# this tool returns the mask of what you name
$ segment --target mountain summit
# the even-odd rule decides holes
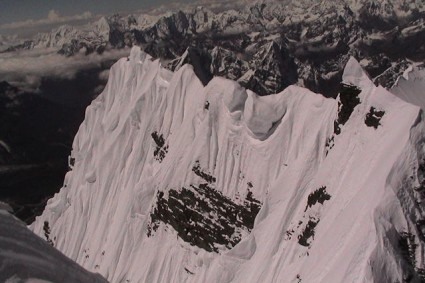
[[[66,176],[63,188],[48,203],[44,212],[31,227],[39,235],[46,238],[43,228],[46,222],[51,229],[47,240],[65,254],[89,270],[100,273],[112,282],[419,282],[425,278],[423,255],[425,228],[424,194],[425,164],[425,126],[421,108],[373,84],[354,58],[350,59],[344,71],[343,83],[337,99],[327,98],[300,87],[292,86],[277,94],[261,97],[232,81],[215,77],[204,88],[190,65],[184,65],[175,73],[163,68],[159,62],[134,46],[129,57],[120,60],[112,67],[106,90],[87,108],[86,117],[75,138],[71,155],[72,169]],[[410,91],[408,83],[401,84],[404,94]]]

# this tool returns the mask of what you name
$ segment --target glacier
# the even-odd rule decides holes
[[[424,280],[425,190],[425,132],[423,112],[414,97],[423,94],[417,86],[409,97],[409,79],[399,80],[399,92],[395,87],[392,93],[381,87],[376,87],[354,58],[349,59],[344,71],[343,82],[345,87],[337,99],[327,98],[301,87],[291,86],[280,93],[261,97],[230,80],[216,77],[204,87],[188,64],[174,73],[162,67],[160,62],[134,46],[129,57],[120,59],[111,69],[105,91],[87,108],[85,118],[75,138],[70,159],[71,170],[66,174],[63,187],[48,203],[43,213],[30,227],[34,232],[52,243],[56,248],[88,270],[99,273],[112,282],[399,282]],[[49,237],[43,231],[46,222],[50,229]]]

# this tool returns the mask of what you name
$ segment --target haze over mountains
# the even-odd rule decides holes
[[[423,282],[425,278],[424,248],[425,240],[424,150],[425,124],[423,115],[425,82],[424,59],[424,4],[420,1],[337,1],[333,2],[291,1],[287,3],[267,2],[251,4],[240,10],[212,11],[200,8],[161,15],[115,16],[102,18],[88,28],[62,27],[21,44],[7,47],[0,56],[3,74],[21,85],[4,82],[0,86],[2,124],[0,134],[0,179],[9,189],[2,198],[29,223],[44,207],[44,203],[67,170],[60,192],[48,201],[44,211],[29,228],[86,269],[99,273],[111,282]],[[24,74],[33,74],[42,58],[51,58],[51,67],[58,60],[65,64],[45,76],[19,78],[7,69],[31,57],[35,64],[23,67]],[[30,189],[52,167],[61,171],[48,178],[57,179],[49,192]],[[22,184],[28,185],[25,192],[36,192],[42,195],[17,201],[17,196],[6,194]],[[67,149],[88,104],[84,119],[74,139],[69,159]],[[129,52],[107,71],[112,58]],[[16,185],[17,176],[34,176]],[[50,121],[46,113],[53,113],[60,118]],[[103,82],[108,75],[108,83],[100,95]],[[33,94],[30,85],[39,87]]]
[[[262,95],[279,92],[289,85],[297,84],[318,92],[335,95],[344,66],[350,56],[355,56],[366,70],[383,85],[389,87],[393,84],[396,77],[406,68],[410,61],[423,61],[425,56],[424,43],[424,4],[420,1],[375,1],[338,1],[328,2],[294,1],[280,2],[267,1],[258,3],[250,3],[240,10],[227,10],[215,13],[208,9],[202,7],[155,16],[149,15],[137,15],[104,17],[84,29],[80,29],[69,26],[63,26],[51,32],[37,35],[34,39],[9,48],[8,50],[59,47],[59,53],[69,57],[81,52],[87,54],[95,52],[100,53],[110,48],[119,49],[127,46],[140,45],[150,54],[156,58],[161,58],[165,66],[169,60],[176,60],[170,63],[169,68],[174,69],[184,63],[191,62],[193,66],[200,65],[196,70],[198,75],[205,84],[214,74],[239,81],[242,85]]]

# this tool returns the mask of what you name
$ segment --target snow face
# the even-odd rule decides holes
[[[66,257],[43,240],[34,234],[19,220],[0,208],[0,281],[3,282],[98,282],[108,282],[97,274],[93,274],[86,271],[71,260]],[[49,225],[44,225],[46,236],[49,232]]]
[[[424,67],[417,66],[413,66],[406,71],[402,77],[400,77],[395,85],[390,91],[407,102],[414,104],[425,110],[425,94],[424,96],[425,88],[425,71]]]
[[[86,111],[86,117],[75,138],[72,151],[73,169],[66,175],[63,188],[48,203],[44,212],[30,228],[43,237],[43,223],[48,220],[51,230],[49,239],[54,246],[86,268],[100,273],[112,282],[400,282],[407,278],[418,280],[423,269],[424,230],[423,183],[425,176],[424,123],[420,108],[402,100],[380,87],[375,87],[354,59],[350,59],[342,80],[356,90],[356,100],[336,135],[335,127],[346,99],[330,100],[301,87],[290,87],[276,95],[261,97],[228,80],[216,77],[204,88],[188,64],[173,73],[163,68],[159,62],[135,47],[128,58],[121,59],[112,67],[107,87]],[[329,147],[331,137],[334,145]]]

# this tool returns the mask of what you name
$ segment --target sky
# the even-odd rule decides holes
[[[0,0],[0,34],[29,33],[35,30],[49,29],[56,24],[87,22],[91,19],[95,18],[99,15],[107,15],[117,13],[135,12],[148,9],[154,8],[161,5],[169,4],[177,1],[173,0],[78,0]],[[194,2],[194,0],[180,0],[177,2],[187,3]]]

